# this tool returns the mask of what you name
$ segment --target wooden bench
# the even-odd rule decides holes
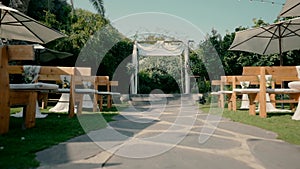
[[[99,103],[99,108],[101,112],[103,108],[103,96],[107,96],[107,108],[111,108],[112,106],[112,96],[115,95],[120,95],[120,93],[113,92],[111,91],[111,87],[116,86],[118,86],[118,81],[109,81],[109,76],[96,76],[95,79],[95,90],[97,91],[97,95],[95,97],[95,104]],[[101,85],[102,86],[106,88],[106,90],[100,90]]]
[[[266,79],[264,78],[260,78],[259,87],[260,88],[250,94],[248,93],[250,98],[251,110],[249,107],[249,114],[254,115],[255,115],[255,110],[253,110],[254,105],[253,104],[253,103],[255,99],[259,101],[260,105],[260,111],[259,113],[260,117],[267,117],[266,106],[266,93],[275,94],[289,94],[293,101],[298,101],[300,93],[300,90],[288,89],[283,89],[281,84],[281,88],[277,88],[269,89],[266,88]],[[286,81],[292,81],[299,80],[298,77],[298,73],[295,66],[282,66],[280,67],[245,67],[243,73],[248,75],[250,74],[254,74],[259,73],[260,77],[264,77],[266,74],[274,76],[274,79],[280,79],[277,81],[281,82]],[[240,91],[235,91],[238,92],[243,93],[247,93],[246,89]],[[273,81],[276,82],[276,80]]]
[[[298,76],[298,72],[297,71],[296,66],[264,66],[266,75],[272,75],[272,82],[273,82],[275,86],[273,88],[283,88],[285,87],[284,84],[292,81],[296,81],[300,80]],[[262,67],[256,66],[246,66],[248,67],[243,67],[243,75],[259,75],[260,73],[260,68]],[[275,103],[291,103],[291,106],[294,106],[292,105],[298,102],[293,99],[285,100],[282,99],[278,100],[275,99],[275,95],[273,92],[271,95],[271,101],[274,106],[277,104]],[[282,94],[286,94],[284,93],[279,93]],[[289,96],[291,95],[289,94],[288,94]]]
[[[227,102],[228,108],[229,110],[233,110],[236,111],[237,109],[236,102],[237,98],[237,94],[240,94],[235,92],[234,93],[234,89],[238,88],[238,86],[241,86],[241,83],[246,81],[250,82],[250,85],[257,85],[259,84],[258,77],[256,76],[221,76],[221,80],[218,80],[212,81],[212,85],[218,85],[220,86],[220,90],[217,92],[211,94],[218,95],[219,99],[218,97],[219,106],[223,108],[224,108],[225,102]],[[227,97],[227,101],[226,99]]]
[[[61,77],[62,75],[66,76],[70,76],[70,85],[68,89],[59,89],[57,93],[61,94],[64,93],[68,93],[69,95],[69,117],[73,117],[75,114],[75,105],[77,100],[75,94],[75,84],[78,82],[75,82],[75,76],[87,76],[91,74],[91,68],[85,67],[53,67],[43,66],[41,69],[38,81],[54,81],[62,83],[61,81]],[[47,105],[48,95],[44,96],[43,100],[45,108]]]
[[[82,109],[83,97],[84,94],[88,94],[92,96],[93,104],[93,112],[97,112],[97,105],[99,105],[99,110],[102,111],[103,109],[103,96],[107,96],[107,108],[111,108],[112,104],[112,96],[115,95],[120,95],[120,93],[115,92],[111,92],[111,86],[117,86],[119,82],[115,81],[109,81],[109,76],[75,76],[75,85],[79,85],[79,88],[75,87],[76,102],[78,102],[79,103],[78,108],[80,110]],[[84,85],[88,83],[90,83],[90,84],[89,88],[85,88]],[[103,86],[107,89],[103,90],[100,90],[101,85],[102,86]]]
[[[83,67],[65,67],[45,66],[41,66],[39,74],[38,81],[43,82],[56,82],[61,81],[61,80],[60,76],[63,75],[70,76],[70,83],[71,85],[74,80],[73,76],[78,75],[90,75],[91,71],[91,68]],[[75,101],[74,86],[70,85],[70,88],[66,91],[64,91],[60,89],[55,92],[60,94],[65,92],[70,94],[69,97],[69,117],[73,117],[75,113]],[[23,67],[24,66],[9,66],[7,71],[11,74],[21,74],[24,72]],[[48,93],[39,93],[39,98],[43,100],[42,106],[43,108],[47,107]]]
[[[24,120],[22,128],[30,128],[35,126],[36,103],[39,90],[35,89],[27,88],[20,88],[16,87],[12,88],[11,87],[9,79],[9,67],[8,62],[11,60],[34,60],[34,53],[33,46],[29,45],[14,45],[10,46],[1,46],[0,67],[0,80],[1,78],[0,85],[0,108],[1,106],[0,115],[0,134],[7,133],[9,130],[10,106],[20,106],[24,107],[23,112],[23,118]]]

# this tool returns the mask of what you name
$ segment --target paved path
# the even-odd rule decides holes
[[[300,169],[300,147],[286,143],[276,139],[277,135],[271,132],[254,127],[230,121],[219,116],[197,112],[198,110],[191,99],[186,98],[182,100],[174,99],[165,100],[165,99],[153,101],[151,105],[145,105],[139,106],[138,112],[132,108],[128,108],[121,111],[121,115],[115,117],[116,121],[110,123],[110,126],[104,129],[90,132],[85,135],[77,137],[46,150],[37,153],[37,158],[41,163],[40,169],[54,168],[63,169],[92,169],[96,168],[115,169],[197,169],[205,168],[206,169],[222,169],[226,168],[245,169]]]

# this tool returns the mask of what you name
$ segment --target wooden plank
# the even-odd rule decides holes
[[[9,60],[33,60],[35,59],[34,50],[32,45],[8,45],[7,48],[8,52]]]
[[[221,80],[212,80],[211,83],[211,85],[218,86],[222,85],[221,84]]]
[[[40,72],[40,74],[53,75],[73,75],[74,73],[74,68],[72,67],[56,67],[46,66],[42,66]]]
[[[74,68],[72,67],[65,67],[47,66],[41,66],[40,73],[38,74],[43,75],[48,75],[50,77],[51,77],[50,75],[73,75],[74,73]],[[22,74],[23,72],[23,66],[17,65],[10,65],[8,68],[9,75],[10,74]]]
[[[276,76],[294,77],[297,77],[298,75],[297,71],[295,66],[265,66],[265,74]],[[260,73],[260,66],[245,66],[247,67],[243,67],[243,75],[259,75]]]
[[[9,128],[10,110],[10,105],[9,98],[10,94],[9,85],[9,76],[7,70],[8,64],[8,60],[7,51],[4,45],[4,47],[1,48],[0,63],[0,96],[1,94],[0,101],[0,109],[1,107],[0,116],[0,134],[3,134],[8,132]]]
[[[260,70],[260,84],[259,101],[260,108],[259,110],[260,112],[259,111],[259,116],[264,118],[267,117],[266,108],[266,84],[265,71],[265,67],[261,67]]]
[[[89,67],[76,67],[75,72],[76,75],[89,76],[91,76],[91,68]]]
[[[290,77],[292,76],[297,77],[298,75],[297,71],[295,66],[272,66],[270,67],[266,67],[266,74],[278,76],[290,76]]]
[[[275,100],[276,103],[298,103],[298,101],[294,99],[289,99],[291,100]]]
[[[60,75],[50,75],[46,74],[48,75],[39,74],[38,80],[41,81],[52,81],[61,82],[61,78]]]
[[[109,84],[110,82],[110,86],[118,86],[119,84],[119,82],[117,81],[110,81]]]
[[[276,85],[282,85],[283,82],[285,82],[298,81],[299,80],[298,76],[288,76],[274,75],[273,77],[272,75],[272,80],[274,81]]]

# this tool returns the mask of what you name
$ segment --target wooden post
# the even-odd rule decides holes
[[[219,97],[221,108],[224,108],[225,107],[224,103],[225,105],[224,101],[225,103],[224,98],[225,95],[221,92],[219,96]],[[220,91],[223,91],[224,90],[224,86],[226,81],[226,77],[225,76],[221,76],[220,89]]]
[[[236,92],[233,92],[231,96],[232,108],[233,111],[236,111],[237,110],[236,101],[237,97],[236,96]],[[232,92],[236,87],[236,77],[235,76],[231,77],[233,78],[232,81]]]
[[[260,117],[265,118],[267,117],[266,106],[266,84],[265,71],[265,67],[261,67],[260,70],[260,85],[259,100],[259,104],[260,106],[259,111],[260,109],[259,115]]]
[[[76,73],[75,74],[75,69],[73,66],[71,76],[70,88],[69,101],[69,117],[73,117],[75,114],[75,79],[74,77]]]
[[[1,78],[0,85],[0,96],[1,94],[0,101],[0,134],[7,133],[9,129],[10,108],[10,101],[9,103],[10,98],[9,79],[8,70],[7,72],[8,64],[8,59],[7,46],[3,46],[1,49],[0,62],[0,80]]]

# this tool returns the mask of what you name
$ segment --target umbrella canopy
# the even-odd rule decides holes
[[[230,50],[246,51],[263,55],[267,55],[274,54],[278,53],[280,57],[280,65],[283,65],[282,52],[288,51],[295,50],[300,48],[300,18],[296,18],[289,20],[285,21],[276,23],[268,26],[255,28],[242,31],[236,32],[235,38],[229,49]]]
[[[39,43],[44,44],[49,42],[58,38],[65,37],[66,35],[62,33],[48,27],[28,16],[22,13],[15,9],[5,6],[0,3],[0,14],[1,18],[0,23],[0,37],[3,38],[15,40],[19,40]]]
[[[279,17],[289,17],[300,16],[300,0],[286,0],[286,2],[281,11],[279,15]]]

